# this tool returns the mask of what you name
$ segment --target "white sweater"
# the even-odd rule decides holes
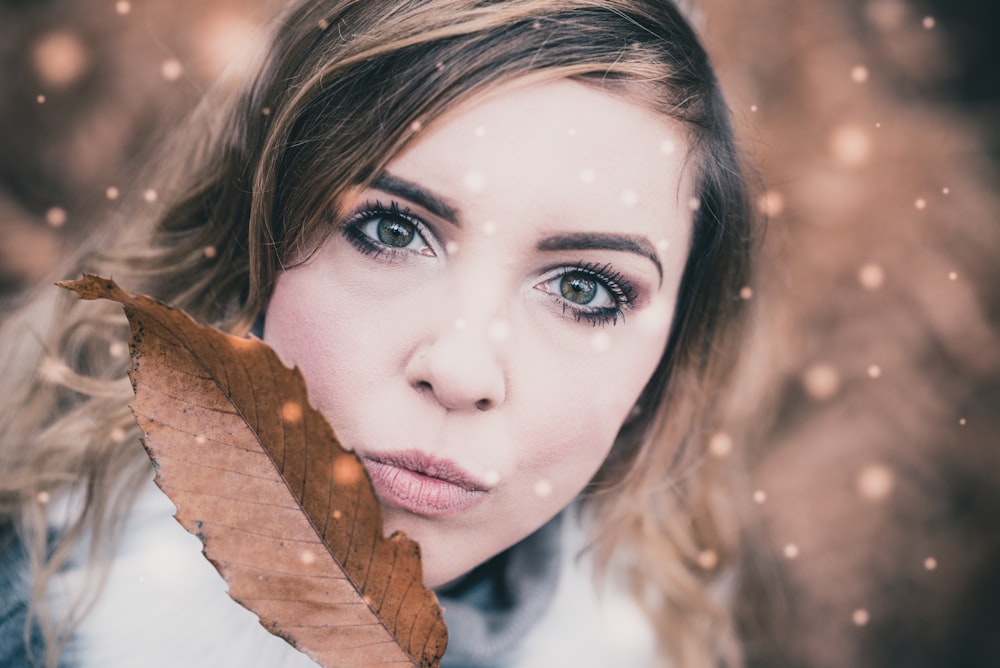
[[[227,597],[225,581],[202,554],[200,540],[185,531],[173,518],[174,506],[151,480],[141,493],[129,517],[107,581],[94,607],[85,615],[65,656],[67,665],[88,668],[310,668],[317,664],[259,625],[256,615]],[[562,524],[562,560],[556,593],[543,618],[524,639],[519,659],[508,668],[549,668],[568,665],[579,668],[642,667],[651,665],[655,650],[655,634],[630,598],[611,585],[595,589],[589,558],[576,559],[585,535],[574,512]],[[94,582],[82,559],[79,566],[54,577],[48,593],[55,612],[61,613],[86,584]]]

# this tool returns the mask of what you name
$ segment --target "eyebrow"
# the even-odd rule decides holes
[[[389,173],[385,172],[374,181],[373,187],[391,194],[410,200],[438,217],[458,226],[461,216],[459,209],[445,198],[438,195],[415,183]]]
[[[540,251],[591,250],[608,250],[630,252],[649,259],[655,266],[662,281],[663,275],[663,268],[652,243],[645,237],[619,233],[570,233],[550,236],[538,242],[536,248]]]

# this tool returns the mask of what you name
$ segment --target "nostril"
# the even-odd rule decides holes
[[[432,392],[433,388],[431,384],[427,381],[419,381],[416,385],[416,389],[422,392],[426,391],[428,392]]]
[[[491,401],[487,399],[480,399],[475,403],[476,408],[481,411],[485,411],[490,409],[492,405]]]

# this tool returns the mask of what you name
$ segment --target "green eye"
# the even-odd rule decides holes
[[[416,233],[416,229],[415,225],[407,221],[396,218],[381,217],[378,221],[376,229],[377,237],[379,241],[388,246],[396,248],[405,248],[412,242]]]
[[[570,272],[561,277],[559,284],[560,295],[564,298],[571,302],[582,305],[590,304],[594,299],[598,292],[598,284],[596,280],[576,272]]]
[[[582,261],[576,266],[557,267],[546,273],[546,277],[533,287],[553,297],[556,315],[570,316],[578,322],[584,321],[592,325],[617,324],[619,318],[624,318],[625,311],[630,310],[638,295],[638,291],[627,278],[607,264],[587,263]]]

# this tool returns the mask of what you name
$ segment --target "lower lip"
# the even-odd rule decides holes
[[[408,469],[364,458],[364,462],[380,499],[389,505],[421,515],[437,517],[461,512],[469,509],[485,498],[486,492],[478,490],[470,490],[450,482],[418,473]]]

